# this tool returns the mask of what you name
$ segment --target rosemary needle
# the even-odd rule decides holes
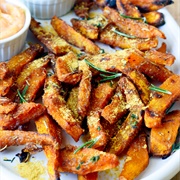
[[[139,20],[143,20],[144,23],[147,23],[146,18],[147,17],[135,17],[129,16],[122,14],[120,14],[122,17],[130,19]]]
[[[114,28],[113,28],[110,30],[117,34],[125,37],[133,39],[138,38],[135,36],[126,34],[119,31]]]
[[[158,87],[152,84],[151,84],[149,88],[150,90],[160,92],[162,93],[171,95],[172,93],[169,91]]]
[[[74,154],[75,154],[83,148],[85,148],[83,147],[92,148],[95,143],[96,145],[96,143],[100,138],[102,136],[99,136],[86,142],[77,148],[74,152]]]

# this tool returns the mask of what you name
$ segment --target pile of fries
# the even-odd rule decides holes
[[[119,175],[120,180],[130,180],[135,178],[148,167],[150,155],[164,157],[170,155],[177,136],[180,125],[180,110],[168,110],[180,96],[180,76],[175,74],[166,67],[174,63],[175,57],[167,52],[165,43],[158,47],[159,42],[158,38],[166,38],[164,33],[154,26],[141,20],[143,8],[138,0],[127,1],[123,0],[117,0],[113,7],[106,3],[110,1],[77,1],[73,10],[81,19],[75,18],[71,20],[72,26],[55,16],[50,21],[55,32],[48,30],[32,17],[30,28],[31,31],[41,44],[30,44],[28,48],[8,61],[0,63],[0,151],[5,151],[9,146],[28,145],[27,150],[29,146],[41,145],[48,160],[47,169],[51,180],[60,179],[60,172],[67,172],[77,174],[79,180],[98,180],[98,172],[119,166],[119,157],[126,155],[126,160],[122,170]],[[68,145],[62,146],[63,135],[62,130],[71,136],[76,143],[81,137],[87,134],[88,140],[80,146]],[[166,0],[164,4],[153,4],[154,0],[146,2],[144,9],[154,13],[159,12],[155,11],[171,2]],[[94,42],[100,42],[115,47],[122,48],[111,53],[106,52]],[[91,15],[90,10],[95,6],[101,9],[101,13]],[[37,131],[28,131],[27,127],[30,122],[34,122]],[[122,13],[129,17],[136,17],[137,19],[123,17]],[[160,83],[158,88],[154,83]],[[49,49],[46,53],[43,48]],[[142,17],[147,17],[145,12]]]

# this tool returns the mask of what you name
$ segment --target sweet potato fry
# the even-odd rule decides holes
[[[11,100],[5,97],[0,97],[0,114],[6,114],[10,113],[16,108],[17,104],[17,103],[12,102]]]
[[[83,130],[80,126],[80,124],[78,120],[73,117],[72,113],[68,107],[67,108],[66,102],[62,96],[60,95],[61,85],[56,76],[54,75],[47,78],[45,83],[44,94],[42,98],[43,102],[46,107],[48,112],[59,125],[76,141],[80,140],[79,139],[79,138],[83,132]]]
[[[30,47],[25,50],[21,53],[13,57],[7,62],[7,66],[10,72],[14,77],[18,76],[24,66],[29,62],[33,60],[42,53],[44,49],[43,48],[42,46],[38,44],[33,44],[35,45],[30,45]]]
[[[9,130],[0,130],[0,149],[5,148],[3,147],[15,146],[24,145],[30,143],[40,145],[51,145],[55,147],[55,148],[59,148],[59,144],[52,138],[53,137],[48,135],[42,134],[38,134],[37,132],[27,131],[13,130],[15,131]]]
[[[64,21],[61,19],[55,16],[51,19],[51,23],[53,27],[58,34],[58,35],[64,39],[68,42],[78,47],[83,50],[87,53],[92,54],[99,54],[100,52],[100,48],[94,43],[80,34],[81,33],[76,32],[73,28]]]
[[[33,71],[37,70],[39,68],[47,67],[49,62],[51,61],[49,60],[53,60],[55,59],[54,55],[51,54],[35,60],[27,64],[23,69],[19,75],[16,80],[16,84],[18,88],[21,87],[23,87],[26,83],[27,78],[33,73]]]
[[[108,21],[115,23],[116,26],[118,26],[119,30],[127,34],[132,35],[139,38],[150,38],[159,37],[164,39],[166,38],[163,32],[156,28],[156,27],[131,19],[125,18],[119,15],[119,13],[115,10],[107,6],[106,6],[103,11],[104,16],[110,20]]]
[[[78,100],[77,105],[78,113],[83,119],[87,114],[88,109],[90,102],[91,88],[91,84],[92,74],[90,70],[88,65],[83,61],[80,61],[79,64],[79,70],[83,72],[82,78],[79,85]]]
[[[164,53],[157,51],[153,49],[149,50],[145,52],[145,56],[144,57],[150,61],[155,62],[153,63],[164,65],[170,66],[174,63],[175,59],[175,58],[172,54],[168,53]]]
[[[157,47],[158,43],[158,39],[156,37],[147,39],[141,38],[129,38],[119,35],[113,31],[114,28],[118,30],[117,26],[110,24],[102,31],[101,32],[99,37],[99,41],[103,43],[107,44],[113,47],[118,47],[123,49],[130,48],[136,48],[140,50],[149,50],[149,49]]]
[[[42,105],[37,103],[31,102],[27,103],[26,101],[25,103],[19,104],[16,107],[11,113],[11,111],[7,114],[0,114],[0,129],[14,129],[18,127],[20,125],[24,124],[37,117],[44,113],[45,109],[46,108]]]
[[[75,30],[83,35],[89,39],[95,40],[98,39],[99,31],[98,27],[89,23],[88,24],[88,20],[81,20],[73,18],[72,20],[71,18],[71,21],[72,25]]]
[[[74,87],[70,90],[69,95],[67,99],[67,104],[68,108],[72,111],[73,115],[73,117],[80,119],[82,118],[80,117],[79,116],[77,106],[78,102],[78,98],[79,86],[75,87],[77,86]]]
[[[146,3],[143,2],[145,1],[139,0],[130,0],[129,2],[133,4],[138,7],[141,11],[146,12],[158,10],[164,7],[173,3],[173,1],[171,0],[164,0],[158,1],[160,0],[156,1],[158,0],[146,0]]]
[[[146,127],[150,128],[157,127],[161,126],[162,120],[162,119],[165,115],[166,110],[167,110],[178,97],[180,97],[180,76],[178,75],[173,75],[170,77],[164,82],[160,85],[160,89],[161,88],[168,91],[170,93],[164,93],[156,92],[153,97],[150,101],[146,110],[145,109],[145,114],[144,118]]]
[[[106,151],[114,154],[119,155],[125,151],[129,146],[141,128],[142,127],[143,119],[142,109],[144,106],[144,105],[139,97],[138,93],[135,87],[127,78],[123,77],[122,77],[119,82],[120,84],[120,88],[122,85],[122,89],[126,96],[127,107],[130,109],[130,113],[128,115],[126,119],[122,124],[119,130],[116,135],[112,138],[110,140],[106,148]]]
[[[51,118],[48,114],[45,113],[45,114],[36,119],[35,118],[35,122],[38,133],[43,134],[47,134],[51,136],[61,145],[62,139],[61,129],[57,123],[53,120]],[[47,166],[48,172],[50,179],[51,180],[57,180],[59,177],[58,167],[60,154],[59,155],[59,150],[52,146],[50,146],[44,145],[43,148],[46,156],[48,160]]]
[[[80,81],[82,74],[78,69],[78,60],[77,55],[72,52],[69,52],[69,53],[63,56],[58,57],[56,61],[55,68],[56,73],[59,81],[62,82],[74,85],[78,83]]]
[[[141,17],[141,14],[137,7],[130,3],[129,2],[128,0],[116,0],[116,5],[118,10],[121,14],[129,16],[134,18],[138,18]]]
[[[63,39],[61,38],[56,34],[47,30],[47,29],[42,27],[39,22],[37,22],[33,17],[31,20],[30,29],[37,39],[43,43],[49,50],[55,54],[59,55],[63,55],[73,50],[73,47],[69,44]]]
[[[84,175],[95,172],[100,171],[101,171],[113,168],[119,165],[119,161],[117,157],[113,154],[108,153],[94,149],[90,148],[84,148],[79,151],[76,153],[73,152],[78,148],[73,146],[69,146],[60,150],[60,151],[62,158],[62,162],[60,165],[60,170],[64,172],[68,172]]]
[[[93,1],[91,0],[77,0],[75,4],[74,9],[75,14],[81,18],[88,18],[89,14],[89,12],[93,4]]]
[[[0,96],[6,96],[10,90],[10,89],[13,84],[13,77],[9,75],[8,75],[3,79],[4,80],[0,79]]]
[[[103,149],[107,142],[107,137],[106,133],[103,128],[100,122],[100,113],[103,108],[107,105],[114,93],[116,86],[117,83],[115,83],[111,85],[110,82],[107,82],[99,84],[97,88],[95,88],[92,90],[91,101],[88,112],[87,119],[87,123],[89,131],[90,137],[91,139],[101,136],[101,137],[97,143],[92,147],[94,148]]]
[[[164,42],[163,41],[160,47],[156,49],[158,52],[166,53],[167,49],[167,44]]]
[[[110,124],[113,124],[123,117],[127,112],[126,104],[125,99],[122,94],[119,86],[117,86],[116,91],[113,97],[112,96],[112,100],[111,103],[104,107],[101,113],[101,116],[105,118]]]
[[[174,74],[174,73],[165,67],[164,65],[156,64],[147,60],[148,61],[145,61],[139,65],[138,70],[144,74],[149,77],[153,80],[157,81],[158,82],[163,82],[167,79]]]
[[[165,24],[164,14],[160,12],[156,11],[152,11],[150,12],[145,13],[141,14],[144,15],[142,16],[146,18],[146,22],[149,24],[154,26],[157,27],[161,26]]]
[[[144,75],[135,69],[133,70],[131,70],[127,71],[126,75],[130,78],[135,85],[139,94],[140,97],[142,101],[145,105],[149,103],[150,97],[150,93],[149,86],[150,84]]]
[[[4,62],[0,62],[0,80],[3,80],[7,74],[8,72],[8,68],[6,63]]]
[[[176,139],[178,133],[178,129],[180,126],[180,111],[178,110],[174,110],[165,116],[162,121],[162,125],[160,127],[154,128],[151,129],[150,138],[150,153],[154,156],[166,156],[170,154],[172,149],[172,147]]]
[[[134,180],[141,172],[145,170],[149,163],[149,156],[147,146],[147,141],[145,135],[146,134],[141,134],[137,137],[136,137],[130,146],[130,147],[128,150],[126,155],[127,155],[125,162],[125,163],[119,177],[119,180]]]
[[[42,67],[42,68],[35,69],[27,78],[26,81],[27,84],[26,84],[28,87],[26,92],[24,96],[24,98],[27,102],[34,101],[37,96],[37,95],[39,91],[43,86],[47,75],[47,73],[46,69]],[[22,89],[22,86],[20,89],[20,87],[17,89],[22,90],[25,88],[25,85]]]

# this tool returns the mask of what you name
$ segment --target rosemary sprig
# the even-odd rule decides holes
[[[104,78],[103,79],[99,81],[102,82],[103,82],[114,79],[121,76],[122,74],[123,73],[119,73],[107,71],[97,67],[91,63],[87,60],[85,58],[85,61],[89,66],[98,71],[101,72],[100,76]],[[111,74],[112,75],[107,75],[107,74]],[[103,73],[105,74],[102,74]]]
[[[74,152],[74,154],[75,154],[83,148],[85,147],[90,148],[94,146],[92,145],[95,145],[98,140],[99,140],[101,136],[99,136],[86,142],[77,148]]]
[[[20,99],[20,103],[28,102],[25,100],[25,95],[27,91],[29,86],[27,84],[22,91],[21,93],[19,89],[17,89],[17,92]]]
[[[129,16],[122,14],[120,14],[122,17],[130,19],[139,20],[143,20],[144,23],[147,23],[146,17],[135,17]]]
[[[102,82],[103,82],[114,79],[118,77],[122,76],[122,73],[115,73],[117,74],[106,76],[108,75],[100,74],[100,76],[105,77],[101,80],[99,81]]]
[[[162,93],[171,95],[172,93],[169,91],[158,87],[152,84],[149,86],[149,88],[150,90],[160,92]]]
[[[89,65],[89,66],[98,71],[103,73],[110,74],[117,74],[114,72],[107,71],[97,67],[90,62],[86,59],[83,60]]]
[[[121,32],[117,30],[115,29],[117,28],[113,28],[110,30],[117,34],[122,36],[125,37],[133,39],[138,38],[135,36],[126,34]]]

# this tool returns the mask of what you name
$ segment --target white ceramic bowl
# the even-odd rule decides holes
[[[31,19],[31,15],[29,9],[22,3],[18,1],[12,0],[6,0],[6,2],[13,4],[17,6],[18,6],[24,10],[25,14],[25,22],[23,28],[15,34],[7,38],[0,40],[0,62],[6,61],[10,59],[12,57],[20,52],[23,48],[25,44],[26,39],[29,27]]]
[[[59,17],[64,15],[70,11],[74,5],[75,1],[76,0],[22,0],[20,1],[24,2],[27,7],[29,7],[32,17],[36,18],[37,19],[50,19],[55,15]]]

